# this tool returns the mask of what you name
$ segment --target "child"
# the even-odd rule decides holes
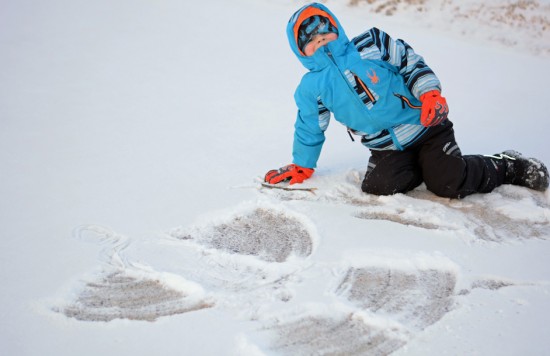
[[[449,111],[445,98],[441,96],[441,86],[437,76],[404,40],[395,40],[375,27],[349,41],[337,18],[322,4],[314,3],[303,7],[292,16],[287,27],[287,33],[292,50],[309,71],[303,78],[295,93],[295,99],[299,109],[295,125],[293,149],[293,163],[276,170],[270,170],[265,177],[265,181],[272,184],[290,180],[289,184],[300,183],[312,175],[322,148],[331,112],[336,120],[347,126],[349,133],[359,136],[363,144],[370,149],[371,155],[361,190],[369,194],[388,195],[410,191],[424,182],[429,190],[442,197],[461,198],[474,193],[488,193],[501,184],[515,184],[541,191],[546,190],[549,184],[549,173],[543,163],[535,159],[528,159],[513,150],[490,156],[474,155],[462,155],[454,136],[453,124],[447,117]]]

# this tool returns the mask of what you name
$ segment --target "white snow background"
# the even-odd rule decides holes
[[[0,355],[268,355],[299,354],[492,355],[547,355],[550,351],[550,196],[507,185],[488,195],[475,195],[460,201],[436,198],[422,187],[406,195],[375,197],[360,193],[360,183],[368,162],[368,150],[350,140],[343,126],[333,121],[327,132],[327,140],[315,176],[302,186],[319,188],[314,193],[260,189],[257,177],[290,161],[295,107],[292,94],[305,70],[289,49],[284,29],[291,14],[305,2],[293,0],[178,1],[174,0],[69,1],[3,0],[0,9]],[[412,45],[441,78],[462,153],[493,153],[512,148],[550,164],[548,97],[550,40],[548,1],[400,2],[394,11],[381,0],[349,6],[348,0],[330,0],[325,3],[339,17],[350,38],[375,25]]]

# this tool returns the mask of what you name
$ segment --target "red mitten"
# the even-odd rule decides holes
[[[301,183],[305,180],[311,177],[315,169],[301,167],[294,164],[290,164],[280,168],[277,170],[271,170],[267,172],[265,176],[264,181],[271,184],[276,184],[280,182],[290,180],[289,184]]]
[[[433,90],[421,95],[420,100],[422,102],[421,115],[420,119],[423,126],[427,127],[439,125],[441,123],[446,120],[449,112],[449,109],[445,98],[441,96],[439,91]]]

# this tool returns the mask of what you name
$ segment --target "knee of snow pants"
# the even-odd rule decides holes
[[[401,151],[373,151],[369,161],[369,165],[362,184],[362,189],[365,193],[377,195],[390,195],[398,193],[405,193],[415,188],[422,183],[422,176],[413,153]]]
[[[425,179],[427,188],[435,194],[443,197],[454,198],[461,198],[476,193],[488,193],[503,183],[503,174],[498,172],[495,167],[489,159],[480,155],[465,155],[455,162],[449,162],[449,164],[441,165],[438,167],[443,168],[436,177],[430,178],[426,174]]]
[[[423,143],[419,151],[419,162],[422,169],[424,181],[428,189],[438,196],[450,198],[461,198],[474,193],[488,193],[503,182],[503,177],[489,158],[479,155],[462,155],[454,137],[454,131],[451,123],[450,127],[445,125],[440,128]]]
[[[422,165],[424,181],[428,190],[441,197],[450,198],[458,198],[473,193],[468,191],[469,187],[465,184],[467,181],[467,165],[465,159],[458,155],[454,156],[443,154],[439,155],[429,155],[429,157],[424,156],[424,160]]]

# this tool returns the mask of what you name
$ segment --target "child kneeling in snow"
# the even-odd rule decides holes
[[[362,143],[372,151],[362,188],[364,192],[379,195],[388,195],[410,191],[424,182],[429,190],[442,197],[461,198],[474,193],[488,193],[501,184],[515,184],[541,191],[547,190],[549,182],[548,170],[541,161],[525,158],[514,150],[488,156],[478,155],[462,155],[454,136],[453,124],[447,117],[449,111],[445,98],[441,96],[441,84],[434,73],[406,42],[393,39],[381,30],[373,28],[349,41],[337,18],[322,4],[314,3],[303,7],[292,16],[287,27],[287,34],[293,52],[309,71],[303,78],[295,93],[295,99],[299,109],[295,125],[293,149],[293,163],[277,170],[270,170],[265,177],[265,181],[272,184],[290,180],[290,184],[301,183],[312,175],[322,148],[331,113],[348,128],[349,133],[360,136]]]

